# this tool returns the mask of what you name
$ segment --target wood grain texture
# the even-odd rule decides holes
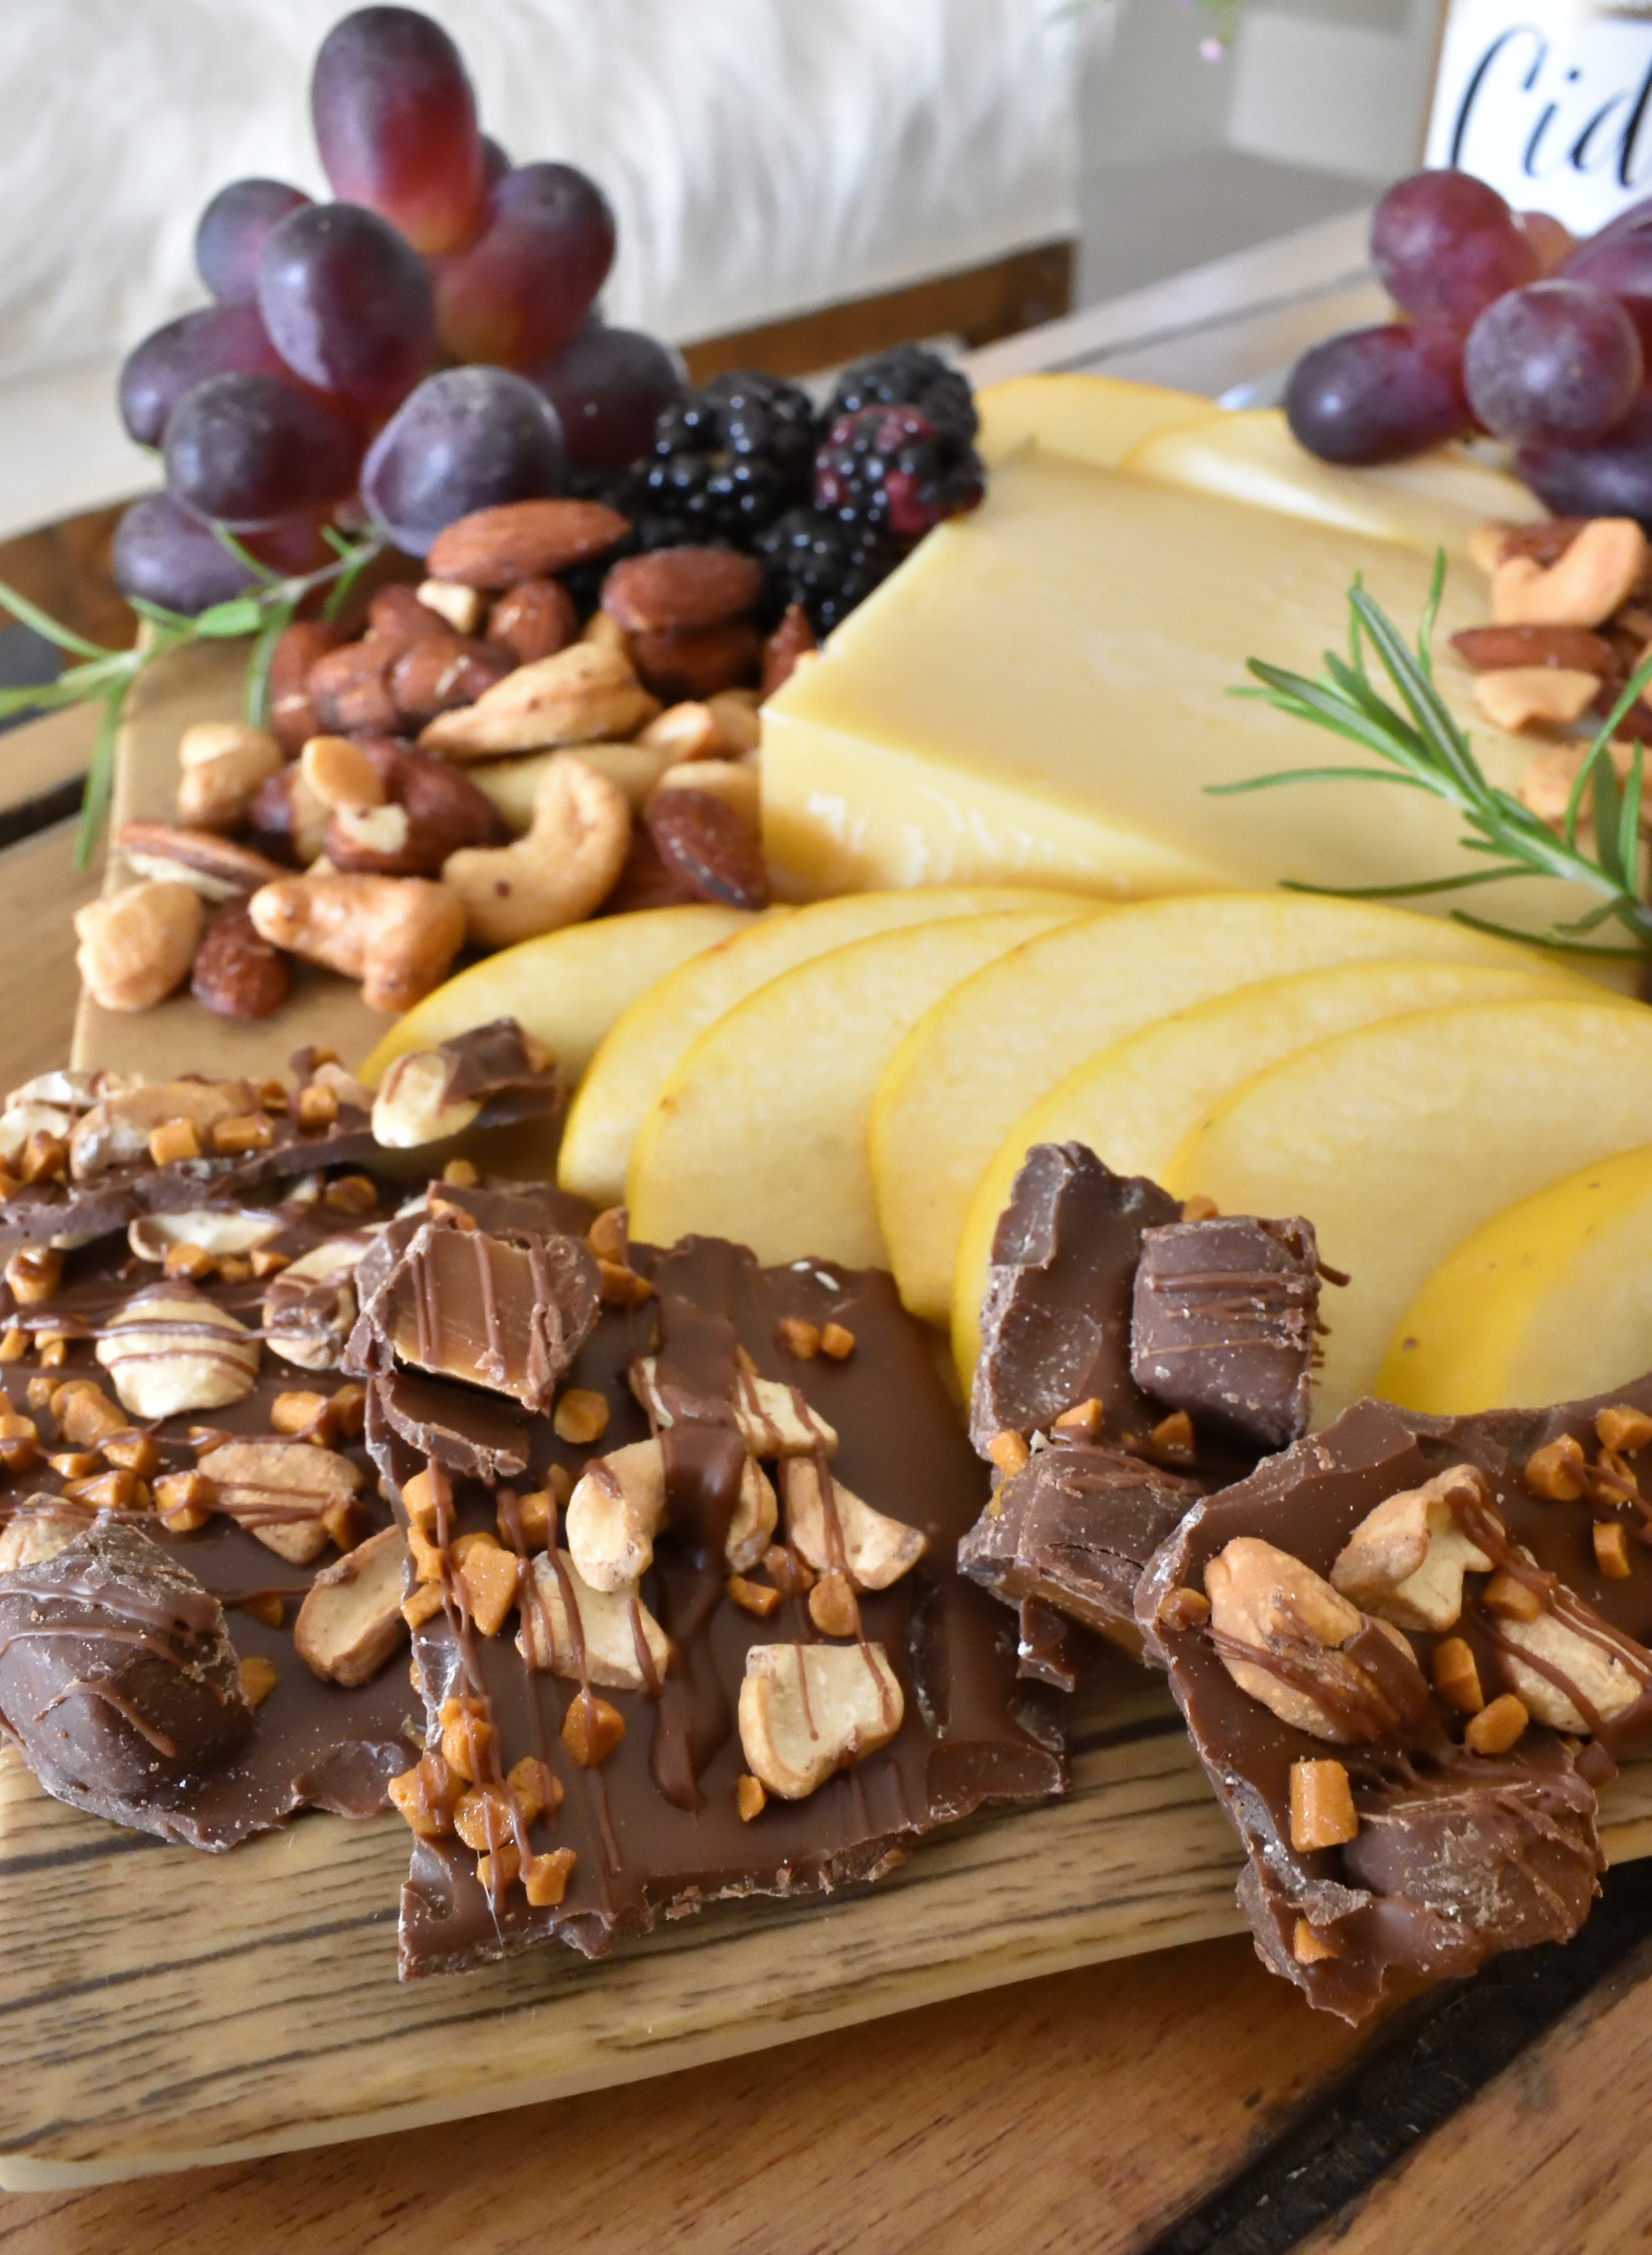
[[[68,1032],[78,992],[72,912],[99,892],[97,873],[74,872],[72,863],[74,823],[66,820],[0,854],[0,1062],[4,1067],[2,1094],[34,1073],[65,1062]],[[34,733],[31,729],[4,740],[8,748]]]

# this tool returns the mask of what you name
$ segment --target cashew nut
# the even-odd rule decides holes
[[[362,982],[363,999],[369,1007],[392,1014],[404,1012],[441,983],[465,938],[465,910],[460,901],[445,884],[420,879],[313,871],[267,884],[252,896],[248,907],[256,931],[272,944]]]
[[[1501,728],[1515,731],[1532,721],[1573,722],[1587,710],[1600,684],[1593,674],[1565,668],[1534,665],[1499,669],[1477,675],[1471,684],[1474,699],[1489,720]]]
[[[278,743],[264,731],[236,722],[202,722],[186,729],[179,745],[178,816],[186,825],[222,830],[236,829],[247,817],[259,788],[285,764]]]
[[[463,848],[443,863],[443,882],[462,903],[468,937],[478,944],[499,948],[581,921],[592,913],[618,880],[630,843],[631,817],[626,795],[618,784],[581,760],[571,759],[547,767],[536,794],[533,824],[524,839],[503,848]]]
[[[658,702],[642,688],[626,655],[587,640],[514,670],[470,705],[437,715],[419,736],[420,748],[459,759],[628,737],[659,712]]]
[[[172,992],[187,974],[203,928],[204,910],[200,895],[188,884],[168,880],[151,880],[88,903],[76,911],[74,924],[80,944],[77,951],[77,967],[87,990],[102,1008],[119,1011],[146,1010]]]
[[[1558,560],[1546,569],[1529,556],[1513,556],[1496,565],[1492,574],[1492,614],[1496,624],[1545,624],[1596,627],[1612,616],[1639,584],[1647,559],[1647,537],[1637,522],[1628,518],[1598,518],[1588,521]]]
[[[299,760],[299,776],[316,798],[331,811],[341,808],[363,809],[383,806],[387,795],[377,768],[358,745],[346,737],[322,734],[307,741]]]
[[[482,790],[514,835],[521,836],[531,828],[538,790],[548,770],[576,759],[612,779],[623,791],[633,812],[640,814],[672,760],[668,752],[637,741],[581,745],[577,753],[559,750],[526,754],[469,767],[463,772]]]

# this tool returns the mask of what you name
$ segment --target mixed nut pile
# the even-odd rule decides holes
[[[269,731],[231,722],[196,724],[180,741],[176,821],[124,823],[118,849],[139,882],[80,910],[79,969],[93,999],[110,1010],[150,1008],[183,984],[219,1015],[266,1017],[286,999],[294,956],[359,981],[370,1008],[402,1013],[444,979],[461,948],[505,947],[596,915],[697,900],[756,909],[769,899],[759,828],[758,706],[815,644],[804,613],[794,606],[765,640],[754,620],[762,579],[755,561],[722,548],[678,547],[621,557],[601,577],[599,607],[583,625],[562,575],[599,561],[629,531],[623,516],[591,501],[549,498],[478,511],[450,524],[430,546],[424,582],[380,586],[356,634],[309,618],[289,626],[273,652]]]

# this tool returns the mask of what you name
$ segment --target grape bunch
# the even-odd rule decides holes
[[[1388,191],[1373,215],[1372,259],[1401,316],[1391,323],[1339,334],[1309,349],[1294,365],[1284,402],[1291,431],[1307,450],[1333,463],[1360,465],[1394,461],[1479,430],[1511,443],[1518,475],[1555,514],[1634,516],[1652,527],[1652,392],[1647,376],[1652,344],[1652,198],[1636,204],[1581,244],[1547,213],[1515,213],[1493,188],[1464,173],[1435,169],[1412,175]]]

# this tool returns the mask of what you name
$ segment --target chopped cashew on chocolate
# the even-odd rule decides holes
[[[739,1700],[739,1734],[751,1772],[768,1791],[788,1800],[805,1799],[830,1777],[889,1742],[899,1731],[904,1713],[902,1691],[881,1644],[803,1645],[788,1644],[750,1646]]]
[[[449,1099],[448,1092],[452,1074],[451,1061],[436,1050],[406,1052],[395,1059],[387,1070],[373,1104],[372,1123],[374,1139],[385,1148],[414,1148],[458,1134],[474,1121],[482,1109],[481,1101],[474,1099]]]
[[[305,1370],[320,1371],[336,1367],[356,1316],[356,1300],[353,1279],[361,1259],[379,1230],[371,1227],[330,1238],[294,1260],[272,1280],[263,1301],[262,1320],[272,1350],[285,1360]]]
[[[877,1511],[828,1475],[825,1484],[813,1458],[792,1458],[780,1466],[789,1540],[811,1567],[821,1572],[841,1566],[858,1590],[887,1589],[911,1569],[926,1548],[923,1533]]]
[[[626,1691],[658,1691],[670,1658],[670,1640],[637,1596],[635,1583],[611,1591],[599,1591],[584,1580],[569,1552],[559,1552],[555,1561],[544,1553],[533,1560],[533,1589],[523,1604],[517,1646],[533,1669],[578,1681],[583,1674],[592,1685]]]
[[[761,1562],[779,1524],[779,1508],[775,1490],[755,1459],[748,1458],[743,1467],[736,1504],[725,1540],[724,1552],[727,1563],[736,1574],[742,1574]]]
[[[177,1413],[227,1406],[244,1400],[257,1382],[260,1343],[234,1316],[184,1282],[169,1282],[145,1287],[111,1317],[95,1349],[98,1361],[109,1370],[122,1406],[135,1417],[154,1420]]]
[[[1205,1568],[1205,1589],[1212,1609],[1210,1629],[1218,1656],[1236,1684],[1283,1722],[1334,1743],[1356,1743],[1377,1738],[1399,1718],[1382,1683],[1344,1650],[1368,1628],[1384,1635],[1410,1658],[1410,1650],[1395,1629],[1367,1618],[1306,1563],[1260,1538],[1238,1535]],[[1413,1659],[1420,1694],[1427,1694]]]
[[[127,1228],[127,1241],[133,1254],[141,1260],[158,1265],[165,1260],[170,1250],[178,1246],[196,1248],[212,1259],[249,1253],[281,1232],[282,1216],[266,1210],[209,1206],[181,1212],[146,1214],[133,1221]]]
[[[1389,1497],[1364,1519],[1333,1564],[1330,1581],[1338,1592],[1365,1610],[1404,1629],[1443,1632],[1455,1627],[1462,1614],[1464,1573],[1490,1571],[1495,1562],[1469,1536],[1458,1511],[1490,1512],[1486,1479],[1476,1468],[1463,1465],[1440,1474],[1422,1486]]]
[[[102,1097],[77,1120],[70,1138],[70,1168],[75,1181],[81,1182],[116,1167],[135,1164],[149,1158],[151,1134],[175,1122],[184,1122],[194,1132],[197,1155],[211,1148],[212,1130],[221,1122],[248,1114],[257,1109],[257,1092],[249,1081],[174,1080],[125,1088]]]
[[[1530,1621],[1506,1617],[1498,1622],[1501,1637],[1507,1647],[1499,1656],[1506,1679],[1533,1720],[1565,1732],[1585,1732],[1615,1720],[1635,1704],[1652,1681],[1652,1653],[1589,1613],[1577,1599],[1566,1599],[1561,1611],[1542,1610]]]
[[[836,1453],[838,1437],[833,1428],[812,1409],[796,1387],[742,1371],[737,1373],[732,1408],[734,1422],[750,1454],[760,1458],[813,1455],[818,1449],[829,1458]],[[656,1357],[641,1357],[630,1366],[630,1386],[657,1428],[669,1428],[675,1415],[661,1392],[656,1379]]]
[[[229,1440],[203,1453],[197,1473],[208,1483],[217,1505],[278,1555],[298,1566],[314,1562],[330,1540],[329,1520],[352,1503],[363,1485],[363,1473],[350,1459],[307,1441],[278,1439]]]
[[[663,1446],[656,1439],[630,1445],[589,1463],[568,1504],[565,1525],[569,1551],[582,1579],[594,1590],[607,1594],[636,1583],[653,1562],[653,1541],[666,1516],[666,1479]]]
[[[298,1609],[294,1627],[295,1650],[317,1676],[351,1687],[369,1681],[392,1656],[406,1635],[401,1608],[407,1545],[400,1529],[392,1525],[378,1532],[316,1576]]]

